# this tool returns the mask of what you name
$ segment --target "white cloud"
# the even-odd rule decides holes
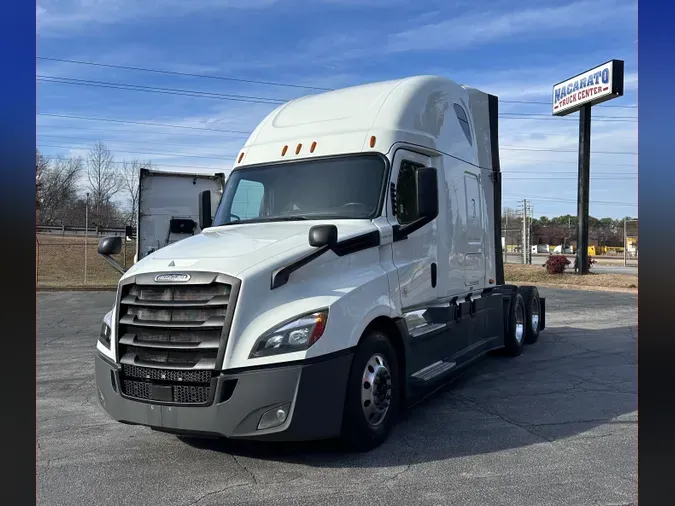
[[[258,9],[270,7],[280,0],[165,0],[159,1],[119,0],[40,0],[37,9],[38,36],[69,36],[76,30],[90,30],[94,27],[101,25],[113,25],[121,22],[136,21],[142,21],[152,18],[180,17],[194,12],[215,11],[230,9]]]
[[[530,8],[517,11],[471,13],[434,23],[427,24],[392,35],[383,49],[388,53],[427,50],[458,50],[470,45],[473,46],[511,37],[537,33],[545,33],[550,36],[560,32],[578,31],[593,25],[595,31],[603,27],[597,23],[620,19],[631,21],[637,17],[636,4],[607,0],[583,0],[572,4]]]

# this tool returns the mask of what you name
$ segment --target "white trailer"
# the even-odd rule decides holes
[[[207,190],[218,196],[222,194],[225,179],[225,175],[221,173],[211,175],[141,169],[139,182],[138,206],[136,219],[137,227],[137,250],[135,262],[163,247],[201,232],[199,225],[198,197],[201,192]],[[214,211],[218,201],[214,199]]]
[[[99,402],[113,419],[173,433],[267,440],[301,440],[340,437],[355,448],[370,449],[385,440],[401,409],[449,380],[489,351],[500,349],[516,357],[527,343],[534,343],[545,324],[545,301],[534,288],[504,285],[500,222],[501,194],[496,97],[440,77],[420,76],[342,89],[298,99],[278,107],[260,123],[238,154],[214,216],[210,191],[200,194],[200,233],[155,251],[135,264],[120,279],[115,306],[105,317],[97,345],[96,374]],[[107,256],[119,250],[120,238],[105,238],[98,251]]]

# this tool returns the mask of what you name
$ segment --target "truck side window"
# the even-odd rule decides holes
[[[454,107],[458,120],[463,131],[470,145],[472,145],[472,140],[471,131],[468,118],[466,113],[463,107],[455,102]]]
[[[398,177],[396,188],[396,201],[397,207],[396,212],[399,224],[403,225],[415,221],[419,216],[416,198],[417,191],[416,186],[416,169],[423,166],[423,165],[405,160],[403,160],[400,167]]]
[[[260,217],[262,205],[261,205],[264,194],[264,185],[256,181],[246,180],[241,180],[237,186],[230,213],[242,220],[256,218]]]

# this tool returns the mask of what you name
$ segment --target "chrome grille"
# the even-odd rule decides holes
[[[206,404],[212,400],[215,386],[215,374],[219,353],[227,340],[227,333],[223,329],[230,314],[233,283],[222,282],[222,277],[215,274],[198,273],[194,283],[168,284],[155,284],[147,275],[139,276],[135,283],[122,285],[119,294],[119,313],[117,339],[118,354],[122,367],[120,372],[122,392],[125,396],[144,400],[180,404]]]

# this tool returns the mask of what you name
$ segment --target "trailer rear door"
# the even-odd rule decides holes
[[[137,219],[137,246],[136,261],[167,245],[199,233],[199,207],[198,198],[201,191],[211,190],[212,215],[214,215],[222,193],[225,177],[222,173],[210,175],[159,171],[144,169],[140,173]]]

